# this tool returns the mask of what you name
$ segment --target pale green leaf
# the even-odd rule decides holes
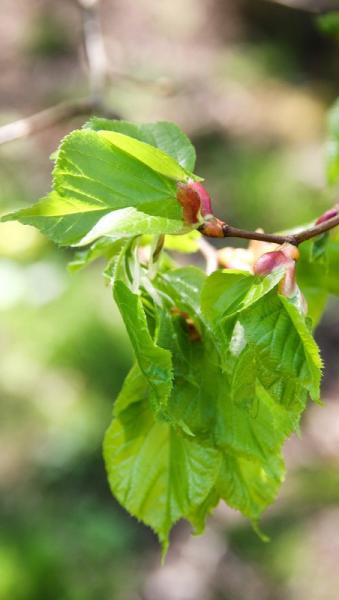
[[[259,277],[240,271],[228,269],[230,270],[217,271],[208,277],[202,291],[201,303],[203,314],[212,322],[231,317],[248,308],[275,287],[284,275],[284,269],[277,269],[269,275],[265,277]]]
[[[156,421],[146,401],[132,404],[115,418],[106,434],[104,444],[104,456],[111,490],[120,503],[133,515],[151,527],[157,533],[165,552],[167,548],[169,531],[175,522],[190,515],[205,500],[216,481],[220,463],[220,454],[212,448],[206,448],[193,441],[180,436],[166,423]]]
[[[177,182],[180,181],[184,182],[192,178],[198,179],[190,172],[181,167],[177,161],[167,154],[158,148],[126,135],[117,132],[101,130],[97,132],[99,136],[110,142],[114,148],[118,148],[158,173]]]
[[[114,286],[114,297],[122,316],[141,371],[149,383],[154,399],[154,405],[157,410],[165,409],[172,386],[173,369],[172,364],[171,353],[167,350],[158,346],[154,341],[150,333],[147,322],[140,295],[132,293],[129,289],[123,282],[118,280]]]
[[[114,120],[92,117],[85,127],[98,131],[102,130],[113,131],[124,134],[156,147],[172,157],[186,170],[193,172],[196,158],[195,150],[188,137],[174,123],[166,122],[159,122],[142,124],[118,120]]]
[[[2,217],[1,221],[17,220],[22,223],[34,226],[56,243],[63,245],[71,245],[75,243],[94,227],[98,220],[110,210],[92,202],[90,198],[86,201],[82,201],[72,198],[65,198],[59,195],[55,192],[53,192],[32,206],[15,212]]]
[[[76,272],[92,263],[94,261],[100,258],[104,258],[110,262],[117,254],[119,254],[123,246],[125,240],[121,239],[117,240],[110,238],[100,238],[90,246],[79,250],[75,253],[73,259],[68,265],[69,271]]]
[[[176,198],[176,183],[171,179],[157,172],[110,142],[97,132],[86,130],[79,130],[73,132],[65,138],[60,148],[54,172],[54,182],[55,190],[66,198],[70,198],[88,203],[97,204],[99,208],[115,210],[131,206],[149,214],[180,220],[182,216],[182,211]]]
[[[238,510],[252,521],[257,522],[263,511],[273,502],[277,495],[284,478],[285,469],[283,460],[279,454],[272,454],[265,462],[253,461],[247,460],[243,458],[237,458],[229,454],[224,454],[217,486],[218,492],[228,505]]]
[[[137,210],[132,207],[120,209],[110,212],[101,218],[95,225],[76,245],[81,246],[86,245],[103,236],[107,236],[115,238],[120,237],[129,237],[143,235],[157,235],[171,233],[179,233],[185,230],[182,220],[169,219],[164,217],[150,215]]]

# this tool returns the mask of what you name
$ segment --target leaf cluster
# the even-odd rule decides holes
[[[329,294],[338,294],[339,236],[333,232],[304,244],[297,279],[309,303],[312,320],[303,316],[293,300],[280,295],[278,289],[285,270],[278,269],[264,278],[239,270],[219,270],[208,276],[195,266],[178,267],[170,251],[196,252],[200,234],[184,222],[181,206],[177,200],[177,184],[202,180],[194,174],[195,151],[187,137],[172,123],[138,124],[94,118],[81,130],[74,131],[63,140],[54,158],[53,191],[33,206],[4,217],[35,226],[57,244],[78,247],[70,268],[76,271],[101,256],[108,262],[105,271],[134,350],[135,362],[114,405],[113,420],[104,439],[104,457],[110,486],[115,497],[131,514],[154,529],[166,551],[170,529],[181,517],[189,520],[197,533],[202,531],[207,516],[220,499],[249,518],[257,530],[260,515],[276,497],[285,474],[282,447],[287,437],[297,430],[308,398],[319,401],[322,362],[311,329],[320,317]],[[331,182],[336,176],[335,163],[329,165]]]

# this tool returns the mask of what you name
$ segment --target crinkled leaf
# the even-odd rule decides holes
[[[260,277],[254,276],[242,271],[230,270],[218,271],[209,276],[202,291],[201,303],[203,314],[212,322],[231,317],[248,308],[275,287],[284,274],[284,269],[278,269],[266,277]]]
[[[154,341],[150,333],[145,313],[143,307],[140,295],[133,293],[123,282],[118,280],[114,286],[114,297],[122,316],[139,365],[141,371],[149,383],[154,399],[154,406],[158,409],[165,408],[172,386],[172,364],[171,353],[167,350],[158,346]]]
[[[309,308],[309,315],[311,316],[314,326],[318,322],[324,310],[327,300],[329,294],[339,295],[339,240],[336,227],[328,236],[324,250],[325,253],[320,262],[311,260],[312,248],[312,240],[301,245],[301,258],[297,265],[297,279],[301,289],[305,295]]]
[[[169,271],[161,275],[157,283],[158,287],[169,296],[176,307],[183,311],[188,310],[193,317],[200,314],[200,294],[206,278],[205,274],[197,267],[189,266]]]
[[[115,418],[106,434],[104,444],[104,456],[110,485],[113,493],[121,504],[133,515],[151,527],[157,533],[165,551],[168,545],[168,535],[173,524],[181,518],[189,518],[190,513],[204,501],[215,483],[219,470],[220,454],[212,448],[206,448],[191,440],[177,434],[170,425],[156,420],[146,401],[132,404]]]
[[[284,388],[292,384],[304,387],[316,402],[319,398],[319,393],[322,363],[318,348],[303,318],[292,304],[282,296],[278,297],[274,291],[262,299],[249,310],[241,314],[240,320],[245,332],[246,339],[256,353],[258,370],[264,386],[282,402],[284,398],[286,402],[292,403],[297,397],[285,398]]]
[[[277,495],[284,477],[285,470],[284,463],[279,454],[273,454],[263,462],[247,460],[243,458],[238,458],[228,454],[224,454],[219,479],[218,477],[217,489],[220,496],[230,506],[238,510],[245,516],[256,523],[264,510],[273,502]]]

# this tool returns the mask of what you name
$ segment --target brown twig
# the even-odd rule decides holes
[[[303,242],[319,235],[334,228],[339,225],[339,213],[336,216],[310,228],[295,233],[287,234],[276,234],[264,233],[256,231],[254,232],[236,228],[225,223],[222,226],[222,235],[216,235],[206,234],[204,231],[204,226],[200,227],[200,232],[208,237],[229,237],[254,240],[279,244],[289,243],[297,246]]]

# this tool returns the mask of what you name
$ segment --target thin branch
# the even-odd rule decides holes
[[[88,73],[91,97],[94,101],[103,103],[104,96],[109,73],[108,58],[106,52],[103,33],[101,25],[100,12],[100,0],[77,0],[82,12],[83,32],[84,42],[88,66]]]
[[[2,144],[19,139],[24,138],[62,122],[77,116],[88,115],[99,108],[98,104],[91,98],[78,99],[80,100],[62,102],[52,107],[0,127],[0,144]]]
[[[293,236],[295,245],[298,245],[305,241],[317,236],[330,230],[334,228],[339,225],[339,213],[337,215],[330,219],[303,231],[298,233]]]
[[[301,10],[317,14],[322,14],[339,10],[339,4],[338,0],[265,0],[273,3],[283,5],[294,9]]]
[[[62,102],[50,108],[0,127],[0,145],[8,142],[27,137],[31,135],[77,116],[90,115],[96,111],[105,116],[118,119],[119,115],[105,109],[104,104],[105,91],[108,75],[108,60],[106,54],[100,20],[99,8],[100,0],[77,0],[82,12],[84,42],[88,64],[88,73],[90,92],[90,96],[82,99]]]
[[[255,240],[272,243],[281,244],[288,242],[291,243],[295,243],[293,236],[289,235],[285,235],[273,234],[255,231],[249,231],[238,228],[225,224],[223,227],[223,237],[228,237]]]
[[[205,234],[203,225],[200,229],[202,234],[208,237],[227,237],[247,239],[279,244],[289,243],[297,246],[305,241],[313,238],[321,234],[334,228],[339,225],[339,214],[321,223],[309,228],[293,234],[276,234],[264,233],[256,231],[254,232],[236,228],[225,223],[221,224],[222,230],[222,235],[217,235]]]

